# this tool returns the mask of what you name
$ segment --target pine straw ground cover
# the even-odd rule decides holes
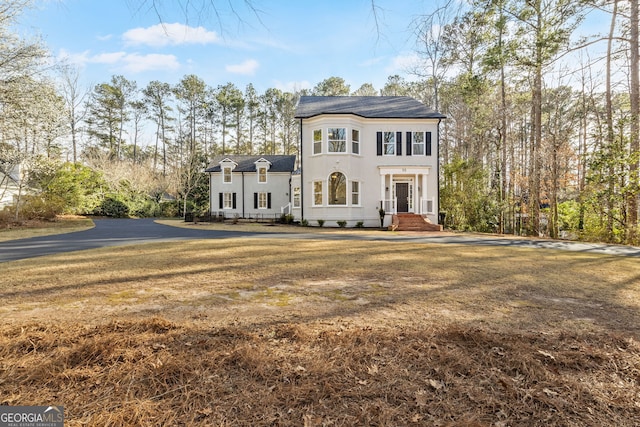
[[[264,239],[177,242],[96,250],[1,264],[0,405],[64,405],[67,426],[156,426],[160,425],[231,426],[398,426],[405,425],[462,426],[640,426],[640,321],[637,316],[640,299],[640,266],[636,259],[527,249],[399,243]]]

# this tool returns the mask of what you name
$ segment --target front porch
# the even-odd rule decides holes
[[[433,220],[437,222],[437,214],[436,187],[430,191],[428,182],[429,174],[431,168],[427,166],[415,166],[413,167],[379,167],[380,177],[381,208],[388,214],[394,214],[411,213],[426,216],[431,216]]]

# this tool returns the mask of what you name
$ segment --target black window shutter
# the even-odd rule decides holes
[[[236,193],[233,193],[232,196],[232,208],[235,209],[236,209]]]
[[[271,193],[267,193],[267,208],[270,209],[271,209]]]
[[[396,132],[396,155],[401,156],[402,154],[402,132]]]
[[[432,154],[432,134],[431,132],[427,132],[426,135],[426,154],[427,156],[431,156]]]
[[[223,209],[223,193],[219,193],[219,209]]]
[[[383,151],[382,132],[377,132],[377,155],[382,157]]]
[[[406,154],[407,156],[411,156],[412,154],[412,133],[410,132],[406,132]]]
[[[257,209],[258,207],[258,193],[254,193],[254,209]]]

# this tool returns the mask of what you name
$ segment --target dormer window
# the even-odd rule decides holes
[[[256,168],[257,176],[257,182],[261,184],[267,183],[267,173],[271,165],[269,161],[263,158],[261,158],[254,163]]]
[[[222,182],[225,184],[232,184],[232,173],[233,169],[237,166],[237,163],[230,159],[226,158],[219,163],[222,173]]]

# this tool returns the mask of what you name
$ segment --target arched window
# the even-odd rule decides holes
[[[333,172],[329,177],[328,183],[329,193],[329,199],[328,201],[329,205],[347,205],[347,181],[346,177],[343,173],[339,172]]]

